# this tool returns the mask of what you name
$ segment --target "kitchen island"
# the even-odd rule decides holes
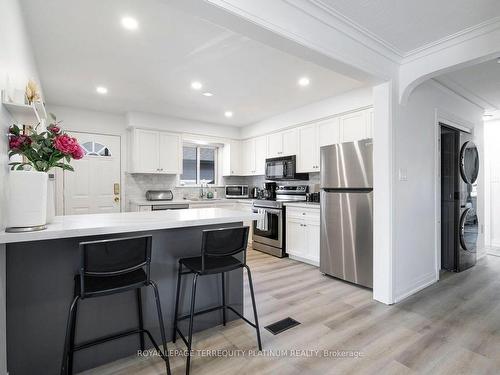
[[[199,256],[201,243],[201,230],[240,225],[244,222],[258,219],[259,215],[243,210],[216,208],[186,210],[67,216],[56,217],[45,231],[26,233],[0,233],[0,319],[7,327],[0,327],[0,331],[6,332],[7,350],[6,354],[8,371],[12,374],[57,374],[61,359],[68,309],[73,296],[74,276],[78,271],[80,258],[78,244],[85,241],[143,235],[153,235],[151,277],[158,284],[167,336],[167,342],[171,340],[178,257]],[[137,311],[135,307],[135,294],[127,293],[85,300],[80,304],[76,333],[77,342],[137,326]],[[140,338],[131,336],[126,338],[78,352],[75,356],[75,373],[137,353]],[[221,304],[220,279],[215,276],[204,276],[198,287],[197,309],[207,308]],[[227,301],[239,311],[243,312],[243,271],[232,271],[227,278]],[[144,323],[160,343],[160,337],[152,291],[143,289]],[[215,311],[195,318],[195,332],[221,324],[221,311]],[[188,311],[187,300],[180,308],[180,315]],[[189,292],[190,283],[187,279],[183,284],[184,293]],[[229,315],[228,319],[234,319],[235,315]],[[6,345],[0,342],[0,349]],[[0,353],[0,358],[6,353]]]

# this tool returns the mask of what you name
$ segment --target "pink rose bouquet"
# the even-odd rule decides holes
[[[38,125],[34,130],[31,130],[29,135],[24,132],[16,125],[9,127],[9,157],[16,155],[23,155],[23,162],[15,162],[9,163],[12,169],[22,170],[26,165],[30,166],[36,170],[46,172],[55,167],[58,167],[67,170],[73,170],[72,166],[68,164],[72,159],[80,159],[84,157],[85,152],[76,139],[63,132],[60,126],[60,122],[56,122],[55,115],[50,114],[54,122],[47,126],[47,130],[39,134],[37,132]]]

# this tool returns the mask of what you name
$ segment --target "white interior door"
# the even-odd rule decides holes
[[[120,161],[121,157],[120,138],[116,136],[72,132],[71,136],[76,137],[85,151],[85,156],[80,160],[72,160],[71,164],[75,172],[64,171],[63,175],[64,195],[64,215],[84,214],[107,213],[120,212],[120,178],[121,172]]]

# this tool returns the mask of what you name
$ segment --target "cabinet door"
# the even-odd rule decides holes
[[[159,167],[161,173],[172,174],[180,174],[180,161],[181,147],[180,136],[173,134],[159,132]]]
[[[286,252],[291,255],[293,255],[304,258],[307,254],[306,242],[305,235],[305,227],[302,220],[291,218],[286,220]]]
[[[267,136],[267,157],[270,158],[278,157],[282,155],[283,149],[283,138],[282,133],[275,133]]]
[[[134,157],[133,164],[135,173],[156,173],[160,172],[159,157],[159,132],[155,131],[137,129],[133,131],[134,143],[134,152],[133,150]]]
[[[319,156],[318,133],[318,128],[316,124],[310,125],[299,128],[298,132],[299,136],[299,148],[297,158],[297,172],[303,173],[308,172],[319,172]]]
[[[356,141],[367,138],[366,130],[367,130],[367,111],[359,111],[351,114],[340,117],[340,142],[349,142]]]
[[[259,137],[255,139],[255,149],[254,147],[255,153],[254,151],[255,157],[255,162],[254,175],[264,175],[265,173],[266,146],[266,137]]]
[[[250,139],[242,142],[242,174],[247,175],[253,175],[255,172],[255,139]]]
[[[237,141],[231,141],[225,144],[223,150],[223,175],[226,176],[238,175],[242,175],[242,169],[240,156],[241,154],[241,142]]]
[[[283,156],[296,155],[298,151],[298,134],[297,129],[293,129],[282,132],[282,151],[280,155],[281,156]]]
[[[339,117],[331,119],[318,123],[319,132],[319,147],[335,144],[339,143]]]
[[[315,222],[305,221],[304,225],[307,241],[307,246],[308,246],[306,258],[310,260],[312,263],[319,264],[320,252],[320,226],[319,222]]]

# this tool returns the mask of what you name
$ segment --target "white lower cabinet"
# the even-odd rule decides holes
[[[317,266],[319,266],[320,236],[320,213],[319,208],[311,208],[287,207],[286,212],[286,250],[290,258]]]

